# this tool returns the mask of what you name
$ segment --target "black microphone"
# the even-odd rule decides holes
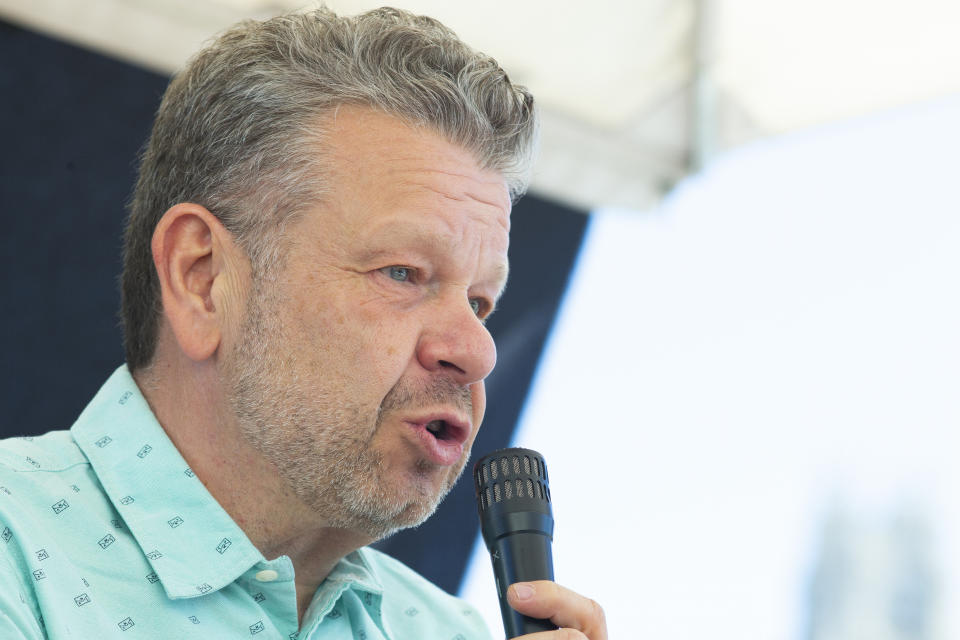
[[[546,465],[541,454],[529,449],[509,448],[493,452],[480,459],[474,466],[475,492],[483,537],[491,555],[506,637],[511,638],[530,633],[558,629],[548,620],[538,619],[520,614],[508,604],[506,592],[509,585],[518,582],[554,579],[551,548],[554,524]]]

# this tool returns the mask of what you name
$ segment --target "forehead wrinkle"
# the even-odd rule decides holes
[[[505,182],[498,174],[487,172],[487,179],[479,177],[473,172],[466,172],[445,168],[449,164],[460,164],[455,157],[448,162],[443,159],[442,164],[413,168],[405,168],[406,161],[421,159],[415,156],[407,158],[384,159],[391,173],[399,174],[399,180],[414,188],[423,188],[453,201],[474,201],[501,210],[509,210],[510,204],[509,193]],[[467,189],[461,194],[462,185],[458,184],[456,188],[447,190],[441,178],[464,179],[475,185],[476,189]],[[495,191],[497,195],[492,197],[481,192],[488,190],[491,194]],[[389,166],[395,164],[400,164],[402,168],[396,169]],[[438,177],[442,182],[437,184]]]
[[[494,209],[496,213],[503,213],[507,208],[506,204],[486,199],[479,195],[471,192],[464,192],[461,194],[453,194],[441,188],[436,188],[428,184],[422,183],[414,183],[413,186],[422,188],[438,195],[447,200],[458,202],[473,202]],[[497,223],[509,230],[509,224],[508,219],[504,225],[504,221],[497,220]]]
[[[503,206],[476,197],[468,192],[465,197],[459,197],[441,187],[437,188],[426,183],[416,182],[406,182],[401,185],[393,184],[401,188],[397,193],[420,195],[425,191],[439,196],[440,200],[412,198],[408,202],[405,196],[385,195],[391,206],[398,211],[408,213],[416,211],[416,217],[428,217],[444,227],[449,242],[454,245],[462,244],[465,236],[470,234],[470,224],[477,224],[491,230],[498,228],[503,232],[508,243],[510,227],[510,208],[505,200]],[[447,203],[458,203],[449,206],[464,215],[463,219],[446,215],[448,208]],[[379,232],[380,228],[396,222],[389,219],[374,224],[371,231]],[[496,242],[495,235],[489,231],[481,233],[479,240],[483,241],[488,238]],[[398,228],[410,222],[397,222]]]

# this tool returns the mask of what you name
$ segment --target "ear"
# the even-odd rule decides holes
[[[221,344],[224,329],[231,321],[229,310],[243,307],[229,296],[240,297],[246,290],[244,278],[249,278],[249,264],[244,253],[236,244],[231,235],[211,212],[202,206],[191,203],[180,203],[169,209],[159,221],[152,238],[152,252],[160,283],[163,313],[183,354],[197,362],[210,358]]]

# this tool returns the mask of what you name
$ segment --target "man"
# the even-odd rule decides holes
[[[0,445],[0,638],[202,637],[471,639],[490,637],[475,611],[366,544],[427,518],[464,468],[484,411],[483,380],[495,363],[495,348],[484,326],[506,282],[510,202],[522,192],[537,127],[530,94],[510,82],[493,60],[473,52],[437,22],[386,8],[346,20],[326,10],[237,26],[204,50],[170,83],[143,159],[127,229],[122,287],[127,364],[115,372],[70,430]],[[550,618],[563,629],[536,637],[605,639],[603,613],[596,604],[550,582],[511,586],[510,601],[521,613]]]

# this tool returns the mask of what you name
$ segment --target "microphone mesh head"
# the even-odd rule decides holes
[[[520,500],[541,502],[548,506],[551,501],[547,469],[542,455],[533,450],[520,448],[509,448],[496,451],[486,455],[477,462],[474,467],[475,492],[479,509],[481,513],[493,505]]]

